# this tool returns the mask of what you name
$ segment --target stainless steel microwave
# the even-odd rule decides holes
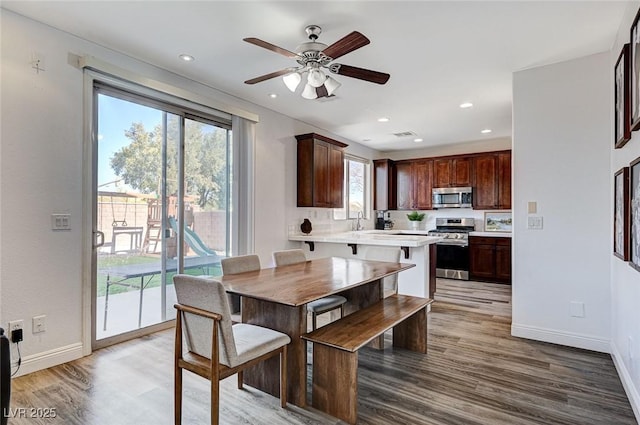
[[[432,208],[436,209],[439,208],[472,208],[472,187],[452,187],[450,188],[432,188]]]

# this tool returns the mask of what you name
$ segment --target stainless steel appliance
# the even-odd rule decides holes
[[[469,280],[469,243],[468,238],[470,232],[475,230],[474,218],[436,218],[436,228],[428,232],[428,236],[438,236],[444,238],[442,241],[436,243],[437,258],[436,265],[436,277],[464,280]]]
[[[436,209],[439,208],[472,208],[472,187],[449,187],[447,188],[432,188],[432,208]]]

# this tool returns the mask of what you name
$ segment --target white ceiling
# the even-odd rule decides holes
[[[366,2],[346,1],[251,2],[239,1],[84,1],[76,2],[2,1],[2,7],[163,68],[378,150],[401,150],[511,136],[511,79],[514,71],[575,58],[611,49],[626,7],[637,7],[637,3],[606,1],[502,1],[496,2],[474,1],[370,1]],[[389,82],[383,86],[342,76],[333,76],[343,84],[329,100],[306,100],[288,91],[279,77],[251,86],[242,81],[297,64],[293,60],[242,41],[246,37],[256,37],[290,50],[306,40],[305,25],[317,24],[324,29],[318,41],[331,44],[355,29],[371,39],[371,44],[342,57],[337,62],[392,74]],[[197,58],[191,64],[177,59],[180,53],[187,53]],[[416,136],[399,138],[392,133],[412,131]],[[474,108],[462,110],[458,105],[465,101],[473,102]],[[480,134],[483,128],[493,129],[491,135]],[[382,116],[391,118],[387,123],[376,122]],[[415,137],[424,138],[422,143],[412,142]],[[276,99],[269,98],[268,93],[278,94]]]

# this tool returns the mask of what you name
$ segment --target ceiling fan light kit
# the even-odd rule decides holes
[[[336,89],[340,87],[341,83],[324,73],[321,67],[332,73],[384,85],[391,78],[389,74],[332,62],[335,59],[370,43],[369,39],[357,31],[352,32],[346,36],[329,46],[316,41],[321,32],[321,28],[316,25],[309,25],[305,29],[310,41],[298,46],[295,53],[262,40],[255,38],[245,38],[244,41],[296,60],[300,66],[296,68],[287,68],[245,81],[246,84],[255,84],[281,75],[285,84],[290,91],[295,92],[301,81],[303,74],[307,72],[307,82],[300,96],[306,99],[313,99],[332,96]]]
[[[288,89],[292,92],[295,92],[301,80],[301,75],[297,72],[293,72],[283,76],[283,80]]]
[[[301,96],[306,99],[313,100],[311,99],[316,99],[318,96],[315,88],[309,84],[306,84]]]

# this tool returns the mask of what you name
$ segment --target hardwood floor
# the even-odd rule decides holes
[[[384,353],[363,347],[359,361],[359,424],[478,424],[523,424],[637,424],[636,420],[609,355],[510,337],[511,309],[510,286],[438,279],[436,299],[429,314],[428,355],[393,348],[388,334]],[[56,419],[10,418],[9,425],[43,424],[114,425],[171,424],[173,420],[173,331],[164,331],[143,338],[103,349],[86,358],[18,378],[13,381],[12,408],[56,408]],[[310,409],[280,408],[278,399],[246,386],[244,390],[236,389],[235,376],[221,382],[220,421],[224,424],[332,424],[341,422]],[[207,424],[209,420],[209,392],[207,380],[185,372],[184,386],[183,424]]]

